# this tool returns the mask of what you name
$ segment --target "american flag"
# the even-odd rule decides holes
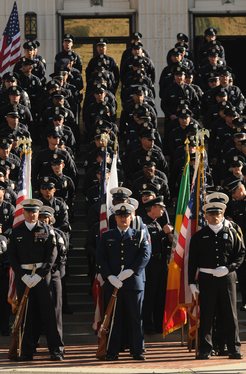
[[[31,183],[31,154],[32,154],[30,146],[32,145],[30,139],[19,140],[22,142],[22,146],[21,163],[19,171],[17,190],[18,190],[16,205],[13,227],[14,228],[21,224],[24,220],[23,209],[24,208],[20,205],[23,200],[27,198],[31,198],[32,194]],[[8,297],[8,301],[12,306],[12,311],[14,311],[16,304],[16,291],[14,279],[16,277],[12,268],[10,268],[9,273],[9,284]]]
[[[21,162],[18,179],[17,191],[17,197],[15,213],[13,225],[14,228],[24,221],[23,208],[21,204],[22,201],[27,198],[31,198],[32,194],[31,183],[31,151],[30,146],[26,146],[24,143],[21,158]]]
[[[106,186],[106,163],[107,151],[105,148],[103,159],[101,166],[101,179],[100,198],[101,202],[100,215],[100,236],[106,231],[108,230],[107,209],[106,198],[107,187]]]
[[[13,8],[11,13],[7,24],[2,36],[0,43],[0,72],[1,76],[10,70],[10,67],[18,61],[21,55],[20,32],[17,5],[15,1],[13,7]]]

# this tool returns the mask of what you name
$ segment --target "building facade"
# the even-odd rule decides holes
[[[244,47],[246,39],[246,0],[41,0],[16,0],[21,28],[22,42],[26,40],[25,36],[35,35],[40,44],[40,54],[47,60],[47,76],[53,72],[54,55],[61,49],[63,32],[69,32],[75,36],[75,48],[80,54],[86,67],[87,62],[93,54],[93,44],[98,37],[106,37],[109,41],[109,53],[119,62],[120,56],[126,45],[129,34],[133,31],[138,31],[142,33],[144,46],[149,52],[155,66],[157,79],[156,86],[157,98],[158,96],[158,79],[163,68],[166,64],[166,55],[169,49],[173,47],[176,41],[177,32],[182,32],[189,36],[191,49],[195,52],[202,38],[203,32],[206,27],[212,26],[218,29],[219,39],[225,47],[227,63],[237,69],[239,78],[243,65],[239,57],[237,64],[237,56]],[[14,0],[0,0],[0,33],[2,34],[13,5]],[[245,92],[246,85],[242,76],[241,88]],[[35,18],[30,22],[30,16]],[[31,25],[35,30],[29,30]]]

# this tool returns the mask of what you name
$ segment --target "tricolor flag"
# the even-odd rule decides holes
[[[190,160],[188,151],[187,149],[186,156],[186,161],[181,180],[176,211],[176,216],[174,233],[174,237],[171,257],[168,268],[168,276],[166,294],[164,314],[163,325],[163,332],[164,336],[178,329],[186,323],[186,311],[184,307],[180,307],[180,289],[181,277],[182,265],[180,262],[176,262],[175,253],[184,214],[186,210],[189,199],[190,193],[190,167],[189,162]]]
[[[12,65],[16,63],[19,59],[21,55],[20,31],[19,23],[17,5],[15,1],[13,7],[13,8],[2,36],[0,43],[0,73],[1,77],[4,73],[9,72]]]

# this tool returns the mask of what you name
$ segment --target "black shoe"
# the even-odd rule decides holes
[[[145,360],[145,356],[142,354],[135,354],[134,356],[133,354],[133,359],[136,360],[140,360],[141,361]]]
[[[238,352],[233,352],[235,353],[229,353],[228,356],[229,359],[242,359],[243,357],[243,355],[242,354]]]
[[[26,361],[31,361],[33,360],[33,356],[31,355],[27,355],[23,354],[17,358],[17,361],[21,362]]]
[[[246,312],[246,304],[245,304],[240,307],[240,311],[242,311]]]
[[[50,359],[53,361],[62,361],[64,358],[62,353],[53,353],[50,355]]]
[[[105,358],[106,361],[114,361],[118,360],[118,355],[107,354]]]
[[[218,350],[217,353],[218,356],[228,356],[228,352],[225,348],[225,350]]]
[[[196,359],[201,360],[205,360],[210,358],[210,354],[208,353],[199,353],[196,357]]]

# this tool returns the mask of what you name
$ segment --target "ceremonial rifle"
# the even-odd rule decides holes
[[[11,342],[8,354],[8,358],[12,360],[16,360],[18,356],[17,352],[18,346],[19,336],[19,332],[24,318],[26,307],[27,302],[30,289],[27,285],[26,287],[16,314],[16,316],[12,329],[12,333]]]
[[[110,328],[111,320],[115,305],[117,298],[118,288],[115,287],[107,307],[106,310],[102,323],[99,330],[99,341],[98,348],[96,353],[96,357],[100,360],[104,360],[106,356],[107,348],[107,344],[108,336]]]

